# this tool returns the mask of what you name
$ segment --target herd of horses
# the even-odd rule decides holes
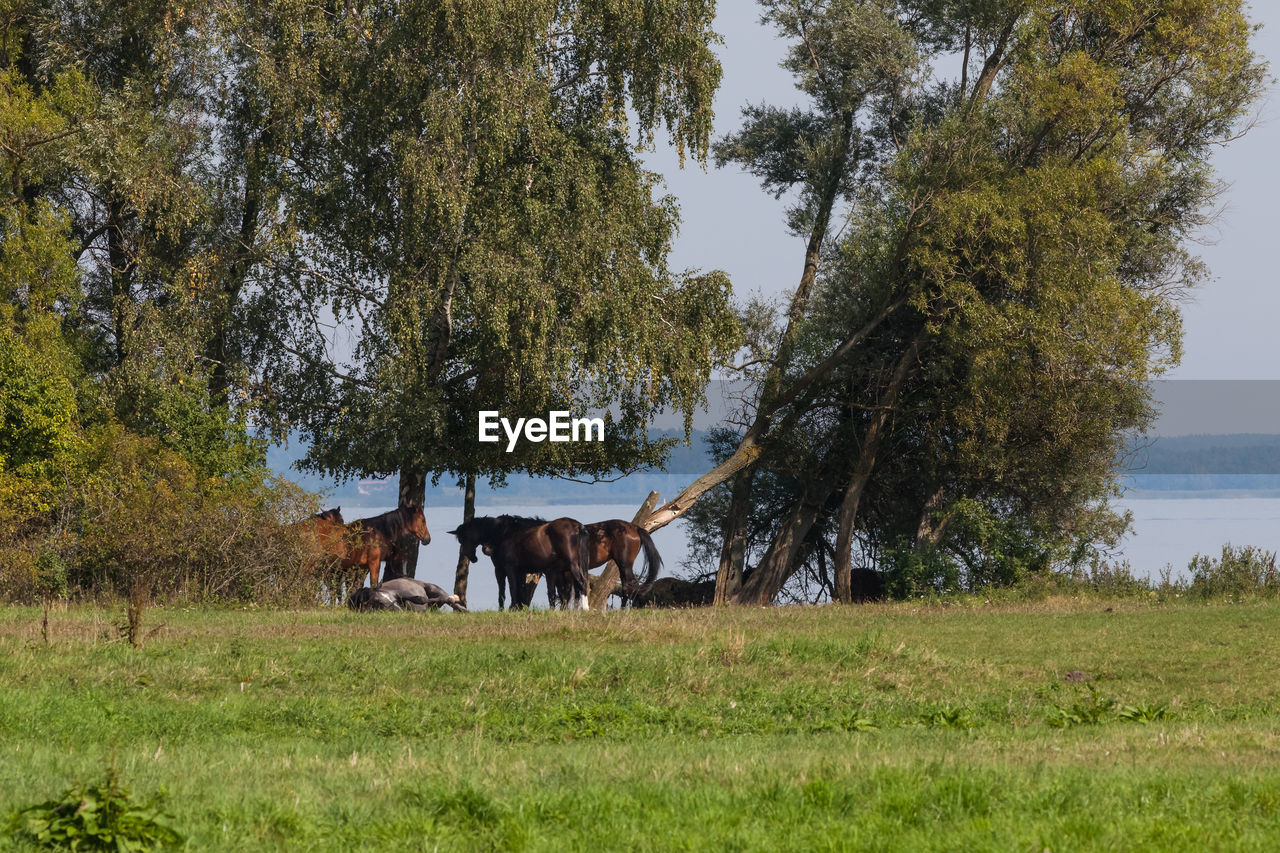
[[[546,577],[549,606],[588,609],[589,570],[613,560],[618,566],[623,597],[633,597],[653,583],[663,563],[649,532],[631,522],[615,519],[589,524],[565,517],[552,520],[506,515],[471,518],[449,533],[456,536],[463,554],[473,563],[479,563],[478,549],[491,558],[499,591],[499,609],[505,609],[508,591],[512,608],[529,607],[539,579]],[[426,546],[432,540],[421,508],[401,508],[345,524],[339,507],[321,512],[293,526],[311,542],[312,569],[319,560],[337,567],[349,583],[348,605],[360,609],[437,609],[443,606],[464,610],[458,598],[435,585],[409,578],[388,578],[379,583],[381,565],[398,566],[414,542]],[[644,579],[637,579],[633,566],[642,553],[646,562]],[[362,586],[367,575],[370,587]]]

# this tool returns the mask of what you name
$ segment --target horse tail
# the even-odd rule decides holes
[[[645,558],[646,570],[642,586],[646,587],[653,583],[662,568],[662,559],[649,532],[641,527],[637,526],[637,531],[642,543]]]

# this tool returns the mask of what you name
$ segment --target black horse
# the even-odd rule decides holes
[[[473,563],[478,561],[477,546],[492,558],[498,583],[500,609],[505,606],[504,583],[510,590],[513,609],[527,607],[531,603],[534,587],[527,582],[527,575],[546,574],[549,587],[566,591],[561,600],[562,607],[572,595],[572,604],[588,610],[587,570],[590,557],[590,538],[584,526],[573,518],[559,518],[548,522],[542,519],[503,515],[496,517],[478,517],[464,523],[451,533],[457,537],[463,551]]]

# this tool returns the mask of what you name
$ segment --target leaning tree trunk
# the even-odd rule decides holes
[[[861,449],[841,504],[835,552],[835,585],[837,600],[846,603],[852,602],[852,542],[860,499],[874,469],[877,453],[890,417],[895,410],[900,393],[908,375],[918,358],[923,336],[918,335],[900,359],[887,386],[882,394],[863,440]]]
[[[744,580],[737,596],[731,599],[732,603],[764,606],[773,602],[786,582],[796,571],[798,557],[834,486],[829,477],[815,477],[808,482],[800,498],[794,505],[775,535],[759,565]]]
[[[757,427],[762,413],[765,418],[778,407],[777,402],[782,393],[781,381],[790,363],[800,327],[806,317],[834,207],[839,195],[841,181],[849,164],[854,136],[854,110],[848,108],[841,116],[839,142],[827,166],[811,231],[806,246],[802,275],[788,307],[787,324],[780,338],[777,353],[764,378],[757,408]],[[723,604],[736,597],[741,581],[746,549],[747,519],[750,507],[755,462],[737,474],[733,485],[728,517],[725,524],[721,558],[716,579],[714,604]]]
[[[944,488],[938,488],[928,499],[922,508],[915,537],[915,545],[931,548],[938,546],[954,514],[954,507],[943,510],[946,499],[946,493]]]
[[[465,550],[460,543],[458,560],[455,572],[454,593],[459,597],[459,601],[463,606],[467,606],[467,595],[470,561]],[[473,521],[475,514],[476,474],[469,472],[464,477],[464,494],[463,523]]]

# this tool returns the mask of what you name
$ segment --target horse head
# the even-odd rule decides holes
[[[432,539],[426,523],[423,509],[419,507],[415,507],[407,513],[407,519],[406,530],[415,536],[422,545],[428,545]]]
[[[322,511],[314,515],[317,519],[334,523],[341,525],[345,524],[344,520],[341,513],[341,506]]]
[[[458,537],[460,548],[472,563],[478,563],[477,547],[481,544],[477,526],[473,522],[465,522],[447,533]]]

